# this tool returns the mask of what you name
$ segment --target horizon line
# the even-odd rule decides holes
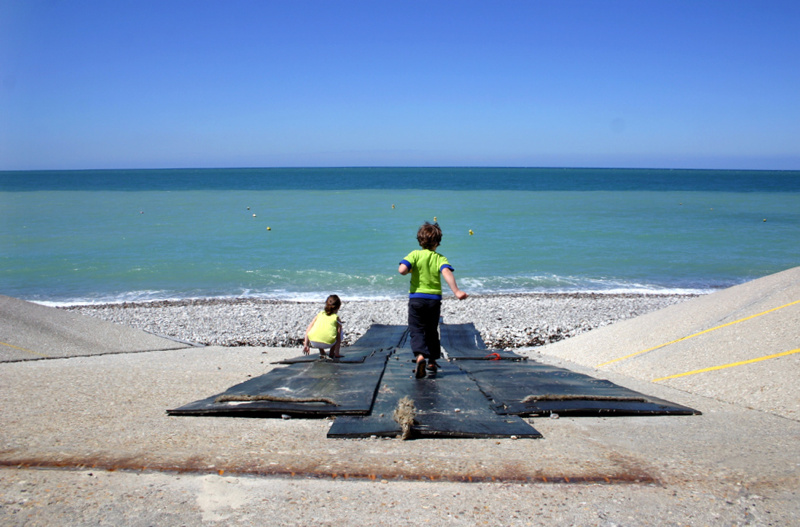
[[[671,171],[700,171],[763,172],[800,172],[800,168],[796,169],[746,168],[702,168],[643,166],[639,167],[601,166],[554,166],[478,165],[353,165],[305,166],[293,165],[277,166],[195,166],[173,167],[114,167],[92,168],[40,168],[18,169],[0,169],[0,173],[23,172],[91,172],[114,171],[169,171],[192,170],[302,170],[317,169],[321,170],[340,169],[476,169],[557,170],[648,170]]]

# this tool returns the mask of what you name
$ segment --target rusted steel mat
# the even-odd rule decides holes
[[[369,413],[390,350],[381,350],[359,363],[344,363],[329,361],[304,362],[288,365],[229,388],[226,392],[167,411],[169,415],[190,415],[273,416],[284,414],[311,417],[346,414],[365,414]]]
[[[542,435],[518,416],[497,414],[490,406],[488,401],[472,379],[453,364],[444,363],[444,368],[423,379],[416,379],[413,374],[413,363],[411,349],[401,347],[389,359],[370,415],[361,417],[347,416],[338,417],[328,432],[328,438],[347,438],[376,436],[395,437],[401,433],[401,427],[392,417],[402,397],[407,397],[413,401],[416,414],[410,437],[489,438],[501,437],[538,438]]]
[[[569,370],[526,360],[519,356],[507,360],[505,356],[494,350],[487,350],[478,332],[472,324],[441,325],[442,344],[451,359],[454,354],[461,359],[452,362],[475,380],[483,393],[492,400],[495,411],[500,414],[531,415],[548,415],[554,413],[570,415],[685,415],[700,414],[696,410],[637,392],[623,387],[606,380],[598,379]],[[475,358],[479,356],[490,360],[463,360],[463,356]]]

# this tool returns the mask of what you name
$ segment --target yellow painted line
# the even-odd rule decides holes
[[[24,348],[6,343],[0,341],[0,345],[3,345],[16,349],[43,357],[47,358],[49,356],[41,353]]]
[[[653,382],[682,377],[705,372],[717,370],[748,364],[779,357],[789,355],[800,352],[800,348],[792,350],[748,360],[728,364],[706,368],[668,376],[654,379]]]
[[[684,337],[662,344],[637,352],[599,364],[594,367],[599,368],[603,366],[624,360],[679,342],[719,329],[739,323],[776,311],[789,306],[800,303],[800,299],[781,306],[759,313],[701,331],[688,336]]]

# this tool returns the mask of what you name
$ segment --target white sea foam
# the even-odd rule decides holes
[[[718,289],[720,287],[679,287],[626,281],[617,279],[592,278],[571,276],[542,275],[538,276],[510,277],[463,278],[459,280],[459,286],[463,289],[480,294],[517,294],[540,293],[582,293],[605,294],[643,294],[666,295],[688,295],[706,294]]]
[[[305,290],[287,287],[255,288],[243,288],[236,291],[162,290],[138,290],[105,295],[99,294],[63,299],[29,299],[41,304],[55,307],[154,302],[212,299],[224,301],[245,299],[308,303],[322,302],[330,294],[337,294],[345,301],[378,301],[404,298],[408,291],[408,277],[398,279],[384,275],[355,276],[323,271],[306,271],[298,274],[310,274],[317,278],[313,282],[326,285],[325,289],[316,289],[307,284]],[[700,295],[712,292],[720,287],[675,287],[609,278],[548,275],[527,275],[510,277],[470,277],[458,278],[459,286],[473,296],[544,294],[579,294],[583,293],[600,294],[667,295]],[[450,290],[443,283],[443,295],[446,299],[450,295]],[[328,275],[322,280],[321,275]]]
[[[247,300],[288,302],[293,303],[321,303],[330,294],[337,294],[346,302],[381,301],[404,299],[407,295],[407,291],[378,292],[360,291],[342,291],[332,289],[324,291],[308,291],[302,292],[286,290],[254,291],[248,290],[235,294],[183,295],[176,292],[149,291],[145,292],[140,291],[117,295],[76,298],[64,300],[46,300],[30,299],[38,304],[53,307],[95,306],[106,305],[138,304],[160,302],[169,302],[217,300],[222,302]],[[607,284],[602,287],[573,288],[569,287],[550,288],[488,288],[480,286],[480,281],[465,280],[458,285],[473,297],[486,296],[587,294],[602,295],[678,296],[709,294],[717,289],[711,288],[676,288],[622,284],[616,287]],[[445,285],[442,296],[446,299],[452,296]]]

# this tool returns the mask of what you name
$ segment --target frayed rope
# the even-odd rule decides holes
[[[407,396],[406,396],[398,401],[398,404],[393,413],[393,418],[401,427],[401,432],[400,439],[406,440],[410,437],[413,425],[415,422],[416,411],[414,401]]]

